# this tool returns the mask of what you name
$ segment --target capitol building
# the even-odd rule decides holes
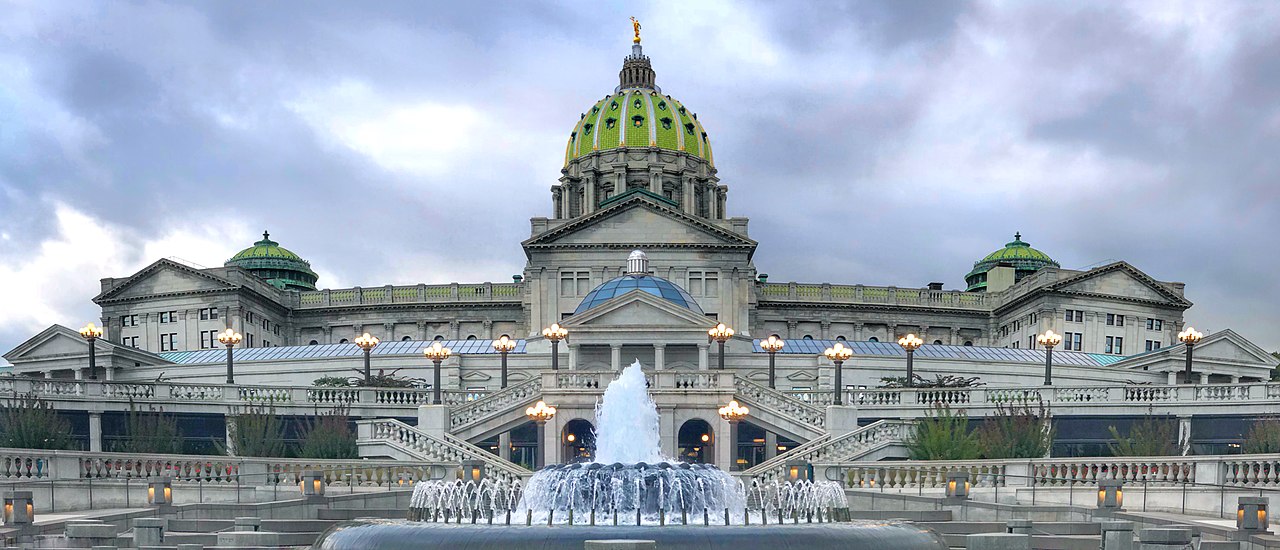
[[[1089,455],[1104,447],[1109,436],[1100,420],[1125,423],[1167,403],[1160,398],[1133,399],[1132,388],[1162,388],[1171,407],[1153,412],[1179,418],[1188,449],[1224,452],[1237,443],[1256,409],[1227,400],[1205,404],[1211,394],[1194,388],[1249,388],[1269,380],[1278,360],[1229,328],[1203,335],[1188,376],[1187,349],[1177,336],[1188,328],[1191,306],[1183,283],[1158,280],[1125,260],[1076,271],[1009,227],[1010,241],[975,251],[973,265],[954,265],[965,287],[904,280],[899,286],[862,285],[850,281],[773,281],[755,259],[748,218],[734,215],[730,181],[721,181],[716,168],[711,121],[659,86],[651,60],[637,42],[623,59],[616,86],[573,117],[564,113],[567,138],[562,171],[550,181],[548,216],[532,216],[524,249],[525,269],[511,280],[326,288],[302,250],[288,248],[289,235],[267,234],[214,269],[163,258],[132,274],[107,274],[94,301],[101,309],[102,338],[86,341],[76,323],[52,326],[5,354],[15,375],[65,390],[55,405],[75,418],[76,435],[90,449],[112,440],[131,392],[142,393],[179,415],[190,444],[221,436],[237,404],[265,396],[285,414],[307,415],[335,403],[361,421],[386,419],[526,467],[590,457],[594,403],[614,374],[638,359],[648,375],[661,418],[664,453],[725,468],[751,469],[805,444],[887,420],[919,417],[933,401],[922,392],[884,390],[882,378],[905,376],[906,353],[897,340],[912,333],[924,344],[913,353],[914,372],[928,381],[944,375],[979,379],[985,396],[1018,394],[1048,403],[1057,421],[1056,455]],[[355,342],[366,334],[379,340],[369,353],[372,370],[421,380],[420,388],[327,398],[311,386],[320,377],[361,377],[366,353]],[[414,448],[375,440],[379,431],[361,431],[361,456],[412,458]],[[539,399],[560,409],[540,439],[523,411]],[[998,401],[968,394],[952,403],[979,418]],[[752,408],[740,426],[733,426],[716,414],[731,399]],[[1036,341],[1047,330],[1062,336],[1052,355],[1052,385],[1046,385],[1046,351]],[[219,335],[228,329],[242,335],[229,360]],[[436,366],[422,351],[436,342],[450,351]],[[842,344],[852,355],[838,366],[823,351]],[[708,337],[719,323],[735,332],[722,343]],[[760,343],[771,336],[786,342],[772,355]],[[505,353],[494,347],[504,337],[515,346]],[[558,324],[564,339],[543,330]]]

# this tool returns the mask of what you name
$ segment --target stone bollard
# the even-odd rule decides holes
[[[247,532],[256,532],[261,531],[262,518],[254,517],[236,517],[234,520],[234,531]]]
[[[1134,540],[1133,523],[1125,521],[1105,521],[1101,523],[1101,537],[1102,541],[1101,550],[1135,550],[1137,547]]]
[[[1031,550],[1031,536],[1026,534],[998,533],[969,534],[965,538],[966,550]]]
[[[584,550],[655,550],[658,548],[656,542],[651,540],[638,540],[614,539],[612,540],[588,540],[584,542]]]
[[[1241,542],[1237,541],[1202,541],[1199,546],[1199,550],[1241,550]]]
[[[166,525],[166,520],[163,518],[137,518],[132,521],[134,536],[134,547],[151,546],[158,546],[162,544],[164,539],[164,532]]]
[[[1185,550],[1189,548],[1191,543],[1191,531],[1184,528],[1150,528],[1139,530],[1140,550]]]
[[[1032,535],[1033,523],[1031,519],[1011,519],[1006,522],[1006,533]]]

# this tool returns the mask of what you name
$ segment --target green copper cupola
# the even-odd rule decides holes
[[[1060,267],[1060,264],[1045,253],[1032,247],[1026,242],[1022,241],[1020,233],[1016,233],[1013,241],[1008,243],[1002,248],[989,254],[982,259],[974,263],[974,268],[965,277],[968,291],[981,292],[986,292],[988,288],[989,271],[997,267],[1011,267],[1013,271],[1013,280],[1001,285],[1002,286],[1017,282],[1027,275],[1045,267]]]
[[[272,285],[285,290],[316,290],[317,275],[310,267],[310,263],[291,251],[282,247],[276,242],[269,239],[269,233],[264,231],[262,240],[255,242],[252,246],[241,251],[225,262],[225,267],[240,267],[266,280]]]

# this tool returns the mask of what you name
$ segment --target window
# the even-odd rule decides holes
[[[203,308],[199,310],[200,320],[215,320],[219,318],[219,312],[218,308]]]
[[[255,320],[255,316],[254,312],[250,311],[246,313],[246,317],[245,322],[249,324],[253,324]]]
[[[128,327],[134,327],[138,326],[137,315],[124,315],[120,317],[121,321],[121,326]]]
[[[1020,342],[1016,341],[1013,341],[1011,345],[1011,347],[1016,349],[1020,347]]]
[[[318,345],[318,341],[316,340],[311,340],[308,345]]]
[[[1152,351],[1157,350],[1161,348],[1161,341],[1147,340],[1145,342],[1145,351]]]
[[[1028,336],[1028,349],[1034,349],[1035,347],[1035,340],[1036,336],[1035,335],[1032,335]]]
[[[805,334],[802,339],[805,340],[813,340],[813,339],[812,335]]]
[[[868,339],[869,342],[879,342],[878,338],[873,336]]]
[[[255,346],[255,336],[252,334],[247,334],[246,337],[247,343],[247,347],[251,348]]]
[[[1082,333],[1065,332],[1063,338],[1064,350],[1069,351],[1082,351]]]
[[[401,341],[411,341],[411,337],[409,336],[406,336],[402,337]]]
[[[1119,337],[1107,336],[1106,339],[1105,353],[1112,354],[1123,354],[1123,337]]]
[[[1161,331],[1163,323],[1162,320],[1149,318],[1147,321],[1147,330]]]
[[[932,344],[933,345],[943,345],[942,341],[940,340],[934,340]]]
[[[688,277],[688,283],[687,288],[693,296],[697,296],[714,297],[718,296],[718,272],[708,271],[690,271]]]
[[[176,351],[176,333],[160,334],[160,351]]]
[[[127,336],[121,338],[121,345],[136,348],[138,347],[138,336]]]
[[[1067,322],[1083,322],[1083,310],[1066,310],[1065,313],[1064,320]]]
[[[163,324],[164,323],[173,323],[177,322],[177,311],[167,311],[165,312],[160,312],[159,322]]]
[[[263,347],[271,347],[271,342],[267,340],[264,339],[263,342]]]
[[[265,330],[270,330],[270,321],[267,319],[263,319],[262,322],[262,328]]]
[[[1124,315],[1108,314],[1106,316],[1106,324],[1109,326],[1116,326],[1120,327],[1124,326]]]
[[[575,272],[561,272],[561,296],[585,296],[590,290],[590,272],[586,271],[579,271]]]
[[[973,342],[970,340],[966,340],[963,344],[963,346],[970,347],[974,346],[973,345]]]

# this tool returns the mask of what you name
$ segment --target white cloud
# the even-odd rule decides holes
[[[63,203],[54,203],[55,234],[31,248],[16,250],[9,246],[0,263],[0,332],[33,333],[55,323],[76,326],[80,323],[98,320],[100,312],[90,299],[101,290],[97,278],[107,276],[126,276],[162,257],[177,257],[208,266],[217,266],[236,251],[238,245],[251,239],[249,228],[236,220],[223,219],[216,225],[184,225],[155,237],[138,235],[132,230],[104,222]]]

